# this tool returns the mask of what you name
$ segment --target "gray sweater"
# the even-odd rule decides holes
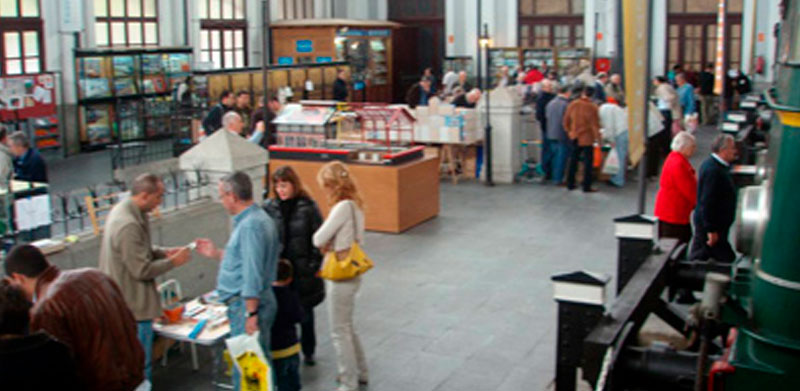
[[[546,134],[548,140],[554,140],[566,143],[568,140],[567,134],[563,124],[563,120],[569,101],[565,97],[558,95],[548,103],[545,110],[546,124],[547,125]]]

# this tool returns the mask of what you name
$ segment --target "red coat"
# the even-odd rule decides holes
[[[697,179],[695,171],[685,156],[673,151],[668,156],[664,164],[660,180],[660,187],[656,196],[655,207],[655,216],[660,220],[668,223],[681,225],[690,223],[690,215],[697,202]]]
[[[537,69],[531,69],[526,75],[524,82],[529,85],[532,84],[536,83],[544,79],[544,75]]]

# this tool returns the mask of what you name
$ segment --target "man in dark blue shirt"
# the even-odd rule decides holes
[[[9,136],[10,142],[10,149],[14,156],[15,179],[23,181],[38,182],[48,182],[46,165],[43,159],[37,150],[31,148],[28,137],[22,132],[18,131]]]
[[[736,256],[728,240],[729,230],[735,219],[737,196],[736,189],[730,173],[730,166],[736,159],[737,152],[733,137],[726,134],[721,134],[712,142],[712,155],[704,161],[699,171],[697,203],[694,213],[694,237],[690,252],[690,260],[706,260],[713,259],[719,262],[733,262]]]

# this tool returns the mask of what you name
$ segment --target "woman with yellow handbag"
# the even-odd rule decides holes
[[[327,219],[313,236],[314,245],[320,248],[325,255],[320,275],[326,280],[332,341],[337,354],[339,387],[337,391],[358,391],[359,384],[366,385],[368,381],[368,371],[362,346],[354,328],[353,315],[356,295],[361,285],[361,275],[372,267],[372,263],[360,247],[364,239],[364,216],[362,210],[363,204],[355,182],[346,166],[340,162],[334,160],[321,168],[317,176],[317,181],[326,194],[331,209]]]

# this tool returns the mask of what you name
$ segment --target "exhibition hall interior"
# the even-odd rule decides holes
[[[0,0],[0,390],[181,391],[522,391],[796,390],[800,384],[800,212],[795,197],[800,185],[800,0]]]

